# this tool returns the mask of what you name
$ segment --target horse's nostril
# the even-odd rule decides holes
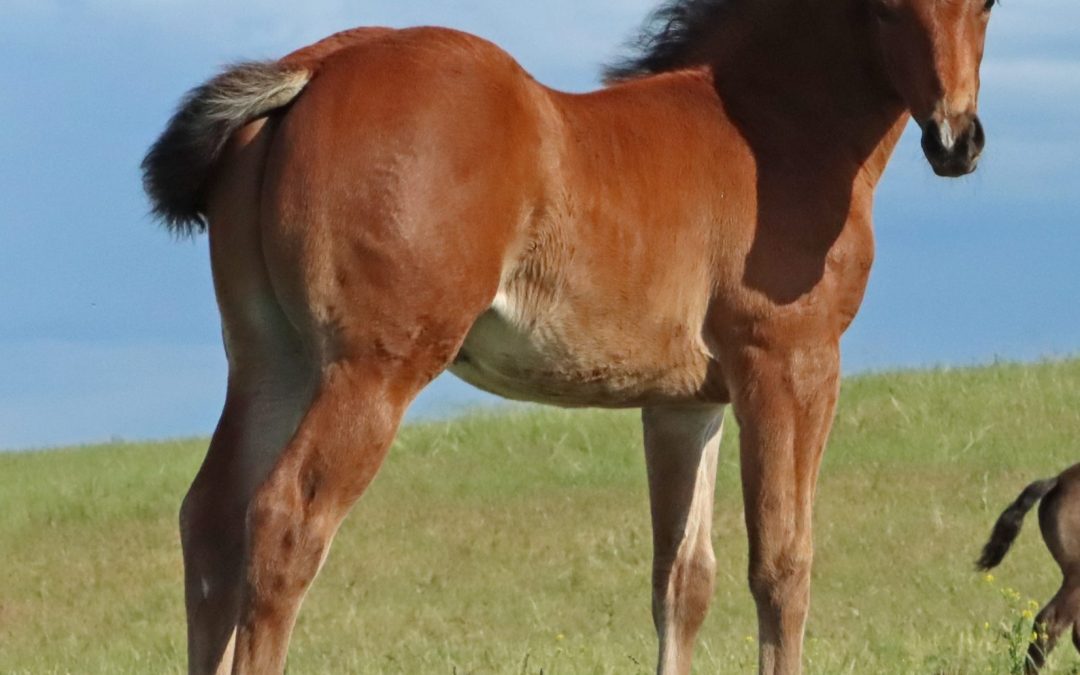
[[[973,118],[972,125],[973,125],[972,134],[973,142],[979,152],[985,147],[985,141],[986,141],[984,128],[979,118],[977,116]]]
[[[946,150],[942,139],[940,126],[934,121],[930,121],[924,127],[922,141],[923,151],[929,155],[939,155],[944,154]]]
[[[964,157],[969,161],[973,161],[979,157],[985,145],[985,134],[982,126],[977,117],[973,117],[964,135],[962,148]]]

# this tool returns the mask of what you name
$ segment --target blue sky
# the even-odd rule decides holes
[[[138,164],[182,93],[231,60],[278,56],[339,29],[359,25],[442,24],[470,30],[502,44],[543,82],[575,91],[595,87],[599,64],[612,57],[654,4],[653,0],[548,0],[542,3],[477,0],[267,0],[2,0],[0,15],[0,356],[0,448],[25,448],[120,438],[137,439],[206,434],[213,428],[224,394],[225,371],[204,240],[175,242],[149,221],[139,183]],[[1080,354],[1080,227],[1080,4],[1072,0],[1026,0],[1005,3],[993,18],[983,79],[982,115],[990,142],[979,174],[956,182],[935,178],[922,158],[916,134],[908,132],[884,181],[876,207],[878,256],[864,308],[844,344],[846,371]],[[414,414],[441,414],[491,399],[446,376],[435,383],[414,407]]]

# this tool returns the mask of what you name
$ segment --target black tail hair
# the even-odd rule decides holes
[[[175,233],[188,235],[205,230],[205,189],[212,169],[230,136],[246,123],[288,104],[305,88],[311,76],[307,70],[293,68],[272,62],[247,62],[233,65],[203,85],[192,90],[184,97],[166,129],[149,151],[141,165],[144,188],[151,202],[153,214]]]
[[[990,538],[985,545],[976,564],[977,569],[984,571],[994,568],[1001,562],[1019,533],[1025,516],[1030,509],[1057,485],[1058,477],[1037,481],[1027,486],[1013,503],[1005,509],[994,525]]]

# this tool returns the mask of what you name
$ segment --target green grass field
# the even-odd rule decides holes
[[[650,673],[655,656],[649,607],[650,539],[645,475],[637,414],[535,410],[411,426],[403,431],[378,479],[347,521],[301,615],[292,644],[289,673]],[[822,474],[816,521],[817,556],[806,655],[808,673],[1009,673],[1030,600],[1048,600],[1060,578],[1031,517],[1015,548],[991,581],[973,572],[972,563],[998,514],[1028,482],[1080,461],[1080,360],[1040,364],[849,377]],[[0,673],[167,673],[185,668],[180,556],[176,523],[177,506],[205,450],[205,439],[0,455]],[[745,582],[746,548],[737,465],[737,429],[731,422],[722,452],[716,503],[717,592],[698,645],[695,673],[755,673],[755,614]],[[1080,661],[1066,638],[1048,672],[1080,673]]]

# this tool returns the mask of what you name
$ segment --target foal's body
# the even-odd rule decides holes
[[[276,369],[314,383],[324,368],[320,396],[334,396],[317,424],[310,411],[301,432],[315,427],[324,444],[285,452],[318,467],[361,462],[348,487],[319,487],[356,496],[375,472],[409,399],[443,368],[499,395],[568,405],[649,406],[645,419],[656,501],[678,501],[657,505],[658,577],[656,593],[662,632],[689,645],[711,593],[713,563],[707,525],[680,549],[687,524],[711,518],[714,457],[723,405],[734,398],[743,423],[747,476],[763,475],[747,492],[752,527],[770,529],[771,537],[756,533],[753,578],[761,595],[777,596],[766,637],[801,633],[802,608],[783,618],[780,610],[807,596],[811,492],[838,389],[838,339],[859,305],[871,263],[870,193],[890,148],[859,152],[837,148],[837,195],[818,191],[829,156],[809,153],[810,163],[783,168],[799,177],[785,203],[772,205],[768,221],[759,218],[758,181],[769,179],[734,121],[727,116],[706,69],[679,72],[585,96],[570,96],[543,89],[493,46],[463,34],[421,28],[361,42],[320,60],[316,75],[281,122],[248,126],[230,149],[238,170],[209,200],[210,235],[231,360],[242,374],[246,360],[257,379]],[[287,384],[289,404],[261,381],[248,391],[238,382],[238,405],[255,407],[264,398],[273,417],[297,420],[310,401]],[[349,176],[349,190],[327,214],[318,186],[334,183],[335,176]],[[902,127],[898,105],[878,142],[891,145]],[[329,528],[312,545],[305,579],[331,536]],[[410,53],[438,50],[440,63],[411,66]],[[239,254],[266,270],[263,282],[235,262]],[[266,599],[290,612],[299,597]],[[240,235],[262,242],[260,247],[230,243]],[[260,171],[265,171],[261,207],[256,194]],[[681,588],[667,589],[676,565]],[[243,157],[267,157],[241,170]],[[302,513],[280,513],[279,518],[300,520]],[[279,358],[288,344],[296,354]]]
[[[407,282],[447,296],[456,314],[462,292],[470,302],[468,336],[451,370],[471,383],[504,396],[567,405],[634,407],[647,403],[725,403],[729,398],[726,372],[738,357],[733,340],[764,329],[762,315],[785,342],[797,342],[801,323],[816,342],[821,330],[837,338],[858,308],[873,254],[870,221],[871,191],[903,123],[899,103],[882,115],[881,134],[863,147],[806,151],[804,165],[790,148],[785,169],[795,178],[784,205],[770,204],[770,221],[758,228],[758,178],[754,150],[722,104],[708,68],[686,70],[585,95],[564,95],[537,84],[495,46],[469,35],[438,29],[413,29],[370,40],[362,30],[351,34],[361,44],[341,49],[318,62],[317,74],[278,129],[271,165],[290,168],[265,188],[285,204],[302,203],[313,172],[329,168],[379,192],[378,211],[372,211],[372,193],[357,194],[348,223],[302,223],[294,239],[318,239],[312,228],[346,228],[348,232],[326,231],[325,242],[393,238],[422,243],[432,251],[408,252],[415,265]],[[328,250],[318,258],[323,274],[364,275],[373,244],[360,251]],[[743,269],[755,246],[768,248],[768,264]],[[352,291],[364,297],[387,278],[373,273]],[[821,194],[821,182],[847,183],[858,177],[856,185]],[[288,216],[267,214],[288,237]],[[342,321],[371,322],[367,312],[350,312]],[[299,154],[310,146],[332,148],[316,158]],[[435,68],[419,56],[433,50],[441,57]],[[389,265],[402,266],[401,251],[388,250]],[[413,213],[396,213],[397,204],[408,202]],[[865,161],[881,143],[880,161]],[[451,352],[456,351],[461,327],[455,327]],[[393,313],[408,312],[393,299]],[[798,230],[799,240],[787,239],[788,230]]]
[[[147,183],[159,214],[183,229],[205,214],[231,372],[225,409],[208,455],[182,509],[192,672],[280,672],[296,612],[347,509],[371,481],[413,396],[444,368],[498,395],[566,406],[642,407],[655,544],[653,605],[663,673],[687,673],[693,641],[710,602],[715,568],[711,544],[712,495],[723,406],[731,402],[741,425],[741,459],[750,547],[750,583],[758,606],[762,672],[798,673],[811,567],[811,513],[817,473],[839,390],[839,339],[859,308],[873,256],[871,195],[912,108],[882,74],[875,32],[857,29],[868,19],[843,3],[827,11],[791,2],[791,15],[769,24],[754,10],[729,23],[710,59],[584,95],[566,95],[539,85],[501,50],[478,38],[445,29],[362,29],[340,34],[277,62],[230,71],[194,94],[147,160]],[[219,159],[211,141],[200,155],[199,134],[230,138]],[[946,85],[964,91],[969,118],[977,81]],[[933,119],[955,120],[960,113],[942,108]],[[213,173],[202,183],[190,179],[202,166]]]

